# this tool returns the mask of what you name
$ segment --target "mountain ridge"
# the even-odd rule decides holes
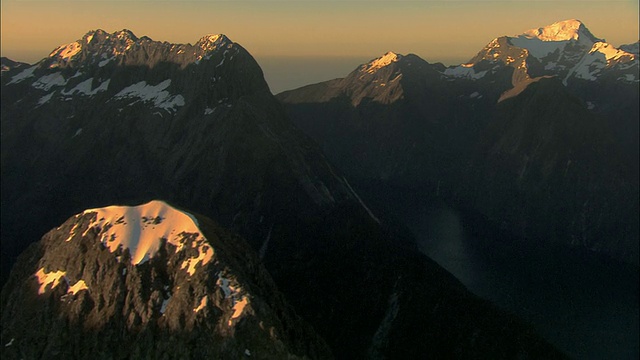
[[[543,81],[545,90],[559,95],[558,99],[548,99],[549,104],[537,102],[542,109],[553,106],[559,111],[566,107],[584,118],[583,122],[570,120],[577,126],[585,126],[591,130],[562,130],[563,140],[556,139],[557,153],[551,151],[545,154],[547,164],[553,164],[572,142],[572,153],[591,151],[593,156],[587,156],[579,161],[590,166],[580,170],[590,190],[577,191],[567,188],[566,193],[590,197],[589,192],[618,193],[613,198],[620,199],[620,209],[613,211],[626,220],[618,233],[620,248],[614,250],[602,241],[586,247],[603,249],[613,257],[626,262],[638,263],[637,252],[633,243],[638,232],[636,223],[624,208],[636,214],[627,197],[637,195],[638,159],[637,80],[619,77],[621,66],[627,66],[626,72],[637,72],[639,63],[636,57],[600,42],[593,36],[586,36],[586,45],[578,43],[579,33],[590,34],[584,24],[576,21],[570,21],[543,28],[531,35],[569,28],[560,38],[569,40],[544,41],[556,49],[552,56],[565,56],[566,67],[547,67],[525,48],[512,45],[510,37],[497,37],[467,64],[447,68],[422,61],[424,69],[410,74],[397,66],[402,60],[378,70],[374,76],[355,77],[357,70],[343,78],[281,93],[276,97],[285,104],[297,125],[322,145],[329,158],[340,168],[366,187],[368,181],[382,182],[411,189],[422,185],[427,192],[447,197],[460,205],[474,197],[474,193],[498,193],[501,188],[467,191],[486,174],[470,175],[476,166],[484,167],[481,159],[473,156],[476,144],[487,141],[484,137],[506,142],[512,141],[498,127],[495,134],[487,134],[497,119],[527,117],[515,108],[511,108],[512,114],[505,114],[502,102],[518,97],[530,87]],[[542,141],[562,127],[563,119],[551,113],[544,115],[554,119],[558,126],[547,121],[538,121],[545,129],[530,125],[531,133],[539,133]],[[534,149],[509,149],[496,150],[497,155],[508,157],[516,153],[523,159],[532,159]],[[592,239],[614,231],[616,220],[612,217],[605,226],[601,218],[592,222],[604,227],[588,236]],[[501,204],[493,203],[494,207],[507,207],[506,219],[519,212],[518,204],[512,203],[513,197]],[[397,77],[399,81],[391,87],[399,94],[393,98],[385,97],[389,89],[380,86]],[[524,196],[528,191],[541,190],[533,182],[514,191]],[[590,77],[594,72],[576,74],[574,70],[590,66],[599,71],[599,76]],[[573,138],[592,130],[590,137],[581,143],[573,143]],[[576,227],[578,220],[570,220],[565,229],[573,228],[576,235],[585,233]],[[557,231],[549,229],[548,237],[539,232],[534,238],[555,238]],[[520,226],[513,225],[512,231],[527,237]],[[597,203],[610,209],[610,201],[601,198]],[[608,57],[613,62],[610,68],[598,59]],[[571,201],[545,205],[554,208],[562,207]],[[575,207],[573,211],[577,217],[583,211]],[[492,221],[502,222],[501,218],[492,216]],[[533,108],[528,108],[531,113],[541,113]],[[588,201],[592,210],[599,207]],[[555,211],[547,207],[541,213]],[[603,152],[610,154],[610,158],[602,157]],[[598,173],[603,169],[609,169],[609,173]]]
[[[32,67],[29,73],[7,71],[2,77],[2,255],[14,254],[45,231],[84,209],[117,204],[132,205],[158,198],[207,216],[247,240],[298,314],[311,324],[339,358],[362,358],[371,352],[388,356],[405,351],[466,357],[486,352],[504,358],[520,353],[539,358],[564,356],[534,333],[527,324],[470,294],[454,277],[417,251],[408,233],[390,226],[368,208],[342,173],[329,163],[316,144],[291,123],[282,105],[270,93],[259,65],[245,49],[234,43],[196,61],[200,53],[188,54],[189,64],[172,44],[143,40],[140,47],[132,46],[123,56],[100,65],[101,56],[77,55],[64,67],[49,67],[50,58]],[[397,316],[421,324],[417,332],[407,322],[383,321],[397,311]],[[40,219],[34,224],[24,223],[22,213]],[[476,309],[472,318],[463,311],[467,305]],[[401,307],[393,311],[394,298]],[[407,343],[415,344],[403,351]]]

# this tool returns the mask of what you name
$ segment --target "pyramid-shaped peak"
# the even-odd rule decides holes
[[[92,30],[88,32],[83,36],[83,40],[85,40],[88,44],[94,40],[99,39],[103,41],[110,38],[124,40],[138,41],[138,37],[129,29],[124,29],[110,33],[102,29],[95,29],[97,30]]]
[[[604,41],[604,40],[596,38],[580,20],[574,19],[560,21],[544,27],[531,29],[522,34],[521,36],[529,38],[536,38],[543,41],[561,41],[576,40],[596,42],[597,41]]]
[[[402,58],[402,55],[394,53],[390,51],[382,56],[371,61],[364,66],[362,70],[369,73],[373,73],[377,70],[398,61]]]
[[[195,44],[206,51],[209,50],[213,50],[219,47],[224,45],[233,43],[226,35],[222,34],[208,34],[203,37]]]
[[[102,29],[98,29],[94,30],[91,30],[86,33],[83,38],[91,37],[97,35],[109,35],[107,34],[109,33]]]
[[[112,34],[112,35],[117,37],[119,39],[130,39],[134,41],[135,41],[138,39],[132,31],[127,29],[122,29],[124,30],[117,31]]]

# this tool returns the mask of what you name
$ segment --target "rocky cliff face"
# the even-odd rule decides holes
[[[465,191],[467,197],[473,201],[472,207],[479,210],[495,223],[525,239],[536,242],[551,240],[606,254],[626,262],[638,263],[638,188],[631,168],[627,166],[621,155],[621,148],[604,122],[588,110],[556,79],[542,79],[531,84],[518,96],[505,100],[498,105],[495,119],[485,129],[475,151]]]
[[[224,230],[210,220],[178,210],[161,201],[154,201],[135,207],[114,206],[87,210],[72,217],[31,246],[20,258],[2,292],[2,358],[80,359],[90,357],[105,358],[290,358],[331,358],[329,347],[291,309],[250,247],[239,237]]]

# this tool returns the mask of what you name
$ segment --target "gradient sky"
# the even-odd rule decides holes
[[[429,62],[460,63],[469,59],[493,38],[503,35],[514,35],[561,20],[573,18],[581,20],[593,33],[616,46],[637,41],[640,37],[638,26],[638,1],[540,0],[514,1],[385,1],[355,0],[350,1],[310,0],[273,1],[269,0],[237,1],[193,0],[145,1],[134,0],[118,1],[76,0],[72,1],[49,0],[1,0],[1,54],[14,60],[34,63],[47,55],[57,46],[80,39],[88,30],[100,28],[110,32],[127,28],[139,36],[146,35],[155,40],[183,43],[194,43],[205,34],[223,33],[246,48],[261,63],[276,65],[275,59],[291,59],[304,69],[304,59],[316,57],[330,58],[343,66],[324,66],[324,71],[314,70],[330,78],[342,76],[362,62],[379,56],[388,51],[417,54]],[[263,65],[268,81],[273,72]],[[309,61],[309,68],[317,66],[319,61]],[[335,59],[353,59],[347,62]]]

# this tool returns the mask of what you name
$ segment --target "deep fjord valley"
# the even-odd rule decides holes
[[[638,266],[638,43],[615,46],[597,37],[579,20],[566,20],[511,36],[497,36],[466,63],[447,67],[413,55],[388,52],[337,78],[273,95],[251,51],[221,34],[204,36],[193,45],[162,42],[124,30],[111,33],[94,29],[76,41],[57,48],[35,65],[2,58],[2,296],[2,358],[23,358],[340,358],[633,359],[639,357]]]

